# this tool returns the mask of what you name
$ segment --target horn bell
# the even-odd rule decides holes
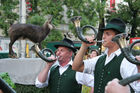
[[[94,34],[95,39],[94,37],[95,40],[97,36],[97,31],[96,30],[93,26],[89,25],[86,25],[81,28],[80,26],[80,22],[82,18],[81,16],[76,16],[72,18],[71,19],[71,20],[75,26],[76,28],[76,33],[79,39],[84,42],[89,44],[93,42],[91,42],[87,41],[83,34],[83,29],[88,28],[92,29],[94,31],[95,35]]]
[[[46,62],[54,62],[56,60],[49,59],[49,58],[45,56],[44,51],[48,51],[49,52],[56,57],[55,53],[50,49],[48,48],[46,48],[42,50],[39,49],[38,44],[36,44],[32,46],[31,49],[32,50],[43,60]]]

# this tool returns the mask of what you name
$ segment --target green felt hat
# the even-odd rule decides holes
[[[54,47],[58,48],[59,46],[63,46],[68,48],[72,50],[74,52],[76,52],[76,47],[75,49],[74,45],[73,41],[72,41],[69,39],[65,37],[59,44],[54,45]]]
[[[113,29],[121,33],[125,33],[125,30],[126,26],[124,22],[119,18],[114,18],[110,20],[105,27],[106,28],[102,28],[102,31],[110,29]]]

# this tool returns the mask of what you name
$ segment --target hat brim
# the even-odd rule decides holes
[[[101,31],[108,30],[110,29],[115,30],[121,33],[124,33],[125,32],[125,28],[124,28],[118,25],[114,24],[112,24],[108,23],[105,28],[102,28]]]
[[[118,31],[117,29],[111,28],[102,28],[101,31],[113,29],[111,30],[117,30]],[[121,31],[119,31],[119,32],[120,32]]]
[[[66,47],[70,49],[74,52],[78,51],[74,48],[72,47],[71,47],[64,43],[59,43],[61,44],[57,44],[53,46],[56,48],[60,47],[58,46]]]

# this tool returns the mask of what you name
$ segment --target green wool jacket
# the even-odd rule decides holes
[[[71,66],[69,66],[67,70],[61,75],[59,73],[59,66],[52,68],[51,70],[49,84],[48,88],[49,88],[50,93],[81,93],[81,89],[82,87],[81,85],[77,83],[75,75],[76,75],[76,71],[73,71]]]
[[[120,81],[122,78],[120,74],[120,66],[122,61],[124,57],[123,54],[121,54],[117,57],[116,55],[111,61],[112,62],[107,63],[109,64],[104,65],[105,63],[106,55],[104,55],[99,58],[95,67],[95,73],[94,71],[95,75],[95,77],[94,86],[95,84],[94,89],[94,93],[104,93],[105,86],[106,86],[108,82],[115,78],[118,78]]]

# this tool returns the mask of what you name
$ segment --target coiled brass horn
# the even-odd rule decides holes
[[[36,53],[37,53],[37,54],[40,58],[46,62],[54,62],[55,60],[50,59],[46,56],[48,52],[48,55],[54,55],[56,57],[55,53],[51,50],[52,49],[47,48],[40,50],[38,46],[38,44],[36,44],[32,46],[31,49],[32,50]]]
[[[112,41],[116,42],[119,46],[126,59],[130,62],[137,65],[140,65],[140,61],[138,61],[135,57],[133,53],[133,52],[137,53],[135,52],[139,52],[140,55],[140,50],[137,50],[137,51],[134,49],[133,49],[136,44],[140,43],[140,40],[138,40],[129,45],[128,45],[127,41],[128,35],[125,33],[121,33],[123,34],[119,34],[115,36],[112,40]],[[132,82],[140,79],[140,73],[139,73],[135,75],[134,75],[122,80],[120,80],[119,84],[120,82],[120,84],[125,86],[126,85]]]
[[[119,34],[115,36],[112,40],[112,41],[117,42],[117,43],[119,46],[122,52],[128,61],[129,61],[134,64],[140,65],[140,61],[136,60],[135,56],[131,53],[135,50],[133,50],[133,46],[137,43],[140,43],[140,40],[138,40],[134,42],[130,45],[127,44],[127,39],[126,41],[127,35],[128,34],[122,33],[124,34]]]
[[[76,16],[72,18],[71,19],[71,20],[74,24],[76,28],[76,33],[79,39],[84,42],[86,43],[90,43],[91,42],[87,41],[83,34],[83,29],[88,28],[92,29],[93,30],[95,34],[94,35],[94,39],[96,39],[97,35],[97,31],[96,30],[93,26],[89,25],[86,25],[81,28],[80,26],[80,22],[82,18],[81,16]],[[101,41],[96,41],[99,42],[103,42]]]

